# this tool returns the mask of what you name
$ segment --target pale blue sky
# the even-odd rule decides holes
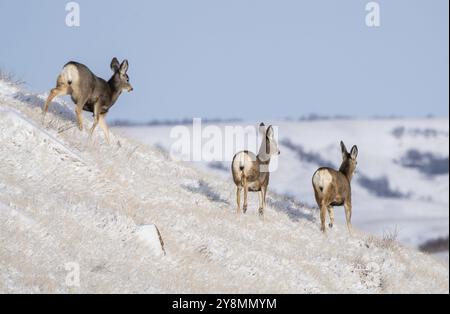
[[[74,60],[87,64],[98,76],[110,77],[109,63],[112,57],[128,58],[130,63],[129,73],[136,91],[121,97],[110,113],[110,119],[125,118],[140,121],[169,118],[173,119],[186,117],[264,119],[294,118],[310,113],[329,115],[373,116],[379,115],[423,116],[429,114],[448,117],[449,51],[449,0],[380,0],[382,25],[378,30],[365,26],[365,6],[368,0],[157,0],[126,1],[98,0],[81,0],[81,28],[68,28],[65,23],[67,0],[0,0],[0,67],[25,80],[32,91],[44,92],[53,87],[57,74],[67,61]]]

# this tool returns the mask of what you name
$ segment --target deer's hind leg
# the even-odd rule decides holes
[[[240,214],[241,212],[241,196],[242,188],[241,186],[237,186],[236,192],[237,206],[237,213]]]
[[[76,106],[75,110],[77,122],[78,127],[81,132],[83,130],[83,126],[82,113],[85,103],[79,102]]]
[[[326,233],[326,219],[327,207],[328,207],[323,201],[320,207],[320,211],[321,227],[321,231],[324,233]]]
[[[333,228],[334,224],[334,208],[332,206],[328,206],[328,213],[330,218],[330,222],[329,227],[332,228]]]
[[[58,83],[57,87],[53,88],[50,92],[44,105],[43,112],[43,114],[44,118],[48,111],[50,103],[52,102],[55,97],[59,96],[68,95],[69,93],[69,86],[63,83]]]
[[[83,124],[82,113],[85,106],[88,100],[88,97],[83,97],[80,95],[76,100],[76,106],[75,110],[78,127],[80,131],[83,131]],[[95,104],[94,106],[94,111],[95,109]]]

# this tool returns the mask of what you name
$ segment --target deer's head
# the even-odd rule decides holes
[[[262,161],[269,161],[271,156],[280,155],[280,151],[278,145],[278,144],[275,138],[275,134],[273,126],[266,127],[264,123],[261,123],[260,128],[261,135],[263,136],[263,140],[262,142],[260,151],[259,156]]]
[[[340,170],[340,171],[346,175],[349,180],[351,180],[356,169],[357,165],[357,163],[358,149],[356,145],[351,148],[350,154],[348,151],[343,141],[340,142],[342,154],[343,161]]]
[[[111,80],[115,90],[120,91],[120,92],[125,91],[129,92],[133,91],[133,87],[130,83],[129,77],[127,73],[129,65],[128,64],[128,60],[125,60],[120,64],[117,58],[113,58],[111,64],[111,69],[114,73],[112,78]]]

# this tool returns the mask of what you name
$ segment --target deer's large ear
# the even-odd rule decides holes
[[[267,130],[266,136],[269,140],[273,140],[275,135],[274,132],[274,130],[272,126],[269,126]]]
[[[356,159],[358,155],[358,149],[356,145],[352,147],[350,154],[352,159],[356,160]]]
[[[129,65],[128,64],[128,60],[124,60],[120,66],[120,70],[119,70],[121,74],[126,74],[128,70]]]
[[[266,127],[264,123],[261,123],[259,127],[259,132],[263,135],[267,134],[266,133]]]
[[[340,142],[340,143],[342,155],[344,160],[346,157],[347,159],[348,153],[348,151],[343,141]]]
[[[120,65],[120,64],[117,58],[114,57],[111,62],[111,69],[114,73],[115,72],[119,71]]]

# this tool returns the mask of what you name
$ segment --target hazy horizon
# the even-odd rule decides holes
[[[216,123],[234,122],[241,123],[252,123],[256,125],[261,122],[271,123],[278,122],[298,122],[331,121],[340,121],[387,120],[442,120],[449,119],[449,116],[435,116],[431,115],[414,117],[394,116],[371,116],[363,117],[341,116],[343,117],[335,116],[315,116],[312,114],[311,116],[307,116],[288,118],[290,117],[266,120],[262,119],[258,120],[252,119],[244,119],[236,117],[234,118],[213,118],[189,117],[172,119],[168,118],[157,118],[145,120],[124,119],[122,118],[110,119],[111,126],[121,127],[122,126],[129,127],[138,126],[136,127],[145,126],[157,126],[180,125],[189,125],[193,123],[193,119],[201,118],[203,123],[207,124]]]

